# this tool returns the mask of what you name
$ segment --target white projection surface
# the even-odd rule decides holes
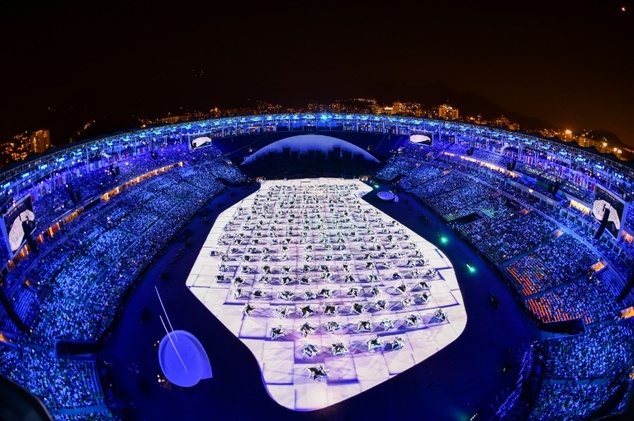
[[[248,347],[258,361],[264,384],[271,398],[281,405],[296,411],[310,411],[327,407],[370,389],[423,361],[455,341],[465,329],[467,318],[461,294],[451,262],[437,247],[360,198],[372,188],[357,180],[321,178],[264,182],[258,191],[225,211],[217,219],[187,279],[187,287],[226,327]]]

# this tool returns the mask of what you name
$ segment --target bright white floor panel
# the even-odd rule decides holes
[[[251,350],[259,363],[264,383],[271,397],[282,406],[299,411],[317,410],[340,402],[379,384],[425,360],[458,338],[465,328],[467,319],[461,293],[451,263],[436,246],[359,198],[373,189],[360,181],[322,178],[264,182],[259,191],[223,212],[216,221],[187,279],[189,289],[213,314]]]

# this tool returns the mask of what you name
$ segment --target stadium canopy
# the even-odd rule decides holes
[[[361,155],[366,160],[378,163],[381,162],[371,154],[359,147],[343,140],[329,136],[310,134],[289,137],[272,143],[245,158],[242,164],[247,164],[252,163],[259,158],[273,152],[280,153],[287,147],[293,152],[298,152],[301,154],[306,154],[310,151],[321,151],[325,153],[332,152],[338,147],[342,151],[350,152],[353,155]]]

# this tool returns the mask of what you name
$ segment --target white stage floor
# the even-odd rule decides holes
[[[437,247],[361,199],[372,188],[357,180],[321,178],[264,182],[259,191],[223,212],[212,228],[187,280],[190,291],[232,332],[250,349],[259,363],[264,383],[271,397],[282,406],[299,411],[321,409],[363,392],[425,360],[457,339],[465,328],[467,317],[452,264]]]

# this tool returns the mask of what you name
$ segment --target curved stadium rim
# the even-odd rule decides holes
[[[47,179],[57,172],[88,166],[90,162],[103,153],[118,153],[131,150],[132,156],[159,148],[169,140],[189,143],[194,136],[207,136],[213,139],[246,137],[269,132],[307,132],[305,130],[354,132],[372,134],[397,135],[426,134],[435,141],[444,138],[453,137],[453,141],[495,148],[500,152],[507,148],[523,151],[530,150],[533,154],[583,168],[600,184],[607,185],[626,197],[634,194],[634,163],[622,162],[612,155],[601,154],[591,148],[583,148],[572,142],[567,143],[555,138],[546,138],[540,135],[450,120],[368,114],[302,113],[286,114],[265,114],[216,118],[161,125],[107,135],[74,143],[51,149],[45,153],[11,165],[0,171],[0,207],[5,208],[12,199],[17,201],[40,182]],[[611,186],[613,181],[618,181],[618,186]],[[8,263],[3,266],[3,273],[7,270]],[[239,146],[245,149],[249,144]]]
[[[596,164],[602,165],[607,175],[611,171],[621,174],[634,184],[634,165],[630,162],[621,162],[611,155],[595,153],[591,148],[582,148],[573,143],[569,143],[535,134],[449,120],[365,114],[340,114],[330,113],[318,114],[299,114],[274,114],[216,118],[163,125],[117,133],[93,139],[89,139],[55,148],[41,155],[31,157],[24,161],[9,166],[0,172],[0,184],[3,190],[17,188],[16,192],[35,182],[25,181],[23,175],[34,171],[34,177],[72,166],[82,161],[91,151],[118,146],[130,146],[145,142],[151,148],[153,143],[160,139],[186,136],[211,134],[210,138],[255,134],[266,131],[276,131],[280,128],[286,127],[288,131],[301,130],[307,127],[313,127],[317,130],[349,130],[363,132],[407,135],[422,132],[437,134],[450,134],[476,141],[502,141],[508,146],[519,148],[526,147],[545,153],[558,154],[561,159],[568,159],[581,157],[596,168]],[[219,132],[224,135],[213,135]]]

